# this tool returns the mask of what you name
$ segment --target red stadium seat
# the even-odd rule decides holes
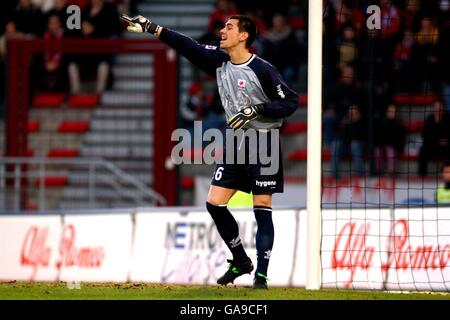
[[[303,133],[307,131],[307,126],[306,122],[288,122],[282,127],[280,131],[284,134],[288,134]]]
[[[298,161],[303,161],[307,160],[307,149],[299,149],[301,150],[294,151],[289,154],[288,157],[289,160]],[[322,152],[322,160],[325,161],[329,161],[331,158],[331,151],[328,149],[324,149]]]
[[[76,157],[79,155],[79,151],[76,149],[66,149],[57,148],[49,150],[48,155],[48,157],[53,158],[60,158],[58,157],[65,158],[69,158]]]
[[[90,125],[89,121],[73,121],[65,120],[67,121],[62,121],[58,127],[57,131],[61,133],[84,133],[89,130]]]
[[[68,101],[68,105],[73,108],[93,108],[97,106],[99,102],[100,97],[96,94],[78,94],[70,97]]]
[[[25,156],[26,157],[33,157],[34,155],[34,150],[30,149],[27,149]]]
[[[27,129],[28,133],[32,133],[40,131],[39,130],[39,126],[40,126],[38,121],[36,120],[29,120],[28,123]]]
[[[40,93],[36,94],[33,100],[33,107],[40,108],[57,108],[61,107],[65,97],[64,94],[54,93]]]
[[[39,179],[35,179],[34,183],[35,187],[39,187],[41,182],[42,181],[45,186],[48,187],[65,186],[68,184],[68,180],[67,176],[45,176],[43,180],[38,178]]]
[[[25,208],[24,209],[28,211],[34,211],[38,210],[38,204],[34,202],[29,202],[25,204]]]
[[[193,177],[191,176],[187,176],[189,177],[183,177],[181,180],[180,184],[182,189],[193,189],[194,187],[195,181]]]
[[[422,120],[412,120],[408,122],[405,125],[407,131],[412,133],[421,132],[424,124]]]
[[[410,161],[417,161],[418,159],[418,154],[414,154],[406,153],[406,152],[402,154],[401,153],[400,158],[401,160]]]
[[[299,95],[299,101],[300,107],[306,107],[307,105],[307,95],[305,94],[301,95]]]
[[[438,95],[433,93],[427,94],[418,94],[402,93],[398,93],[394,95],[394,103],[401,105],[419,106],[428,105],[433,103],[438,99]]]

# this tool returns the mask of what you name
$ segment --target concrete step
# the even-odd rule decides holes
[[[79,153],[84,157],[97,157],[109,159],[126,159],[130,158],[143,159],[149,159],[153,157],[153,152],[152,148],[139,146],[89,146],[83,145]]]
[[[145,66],[141,65],[137,66],[129,65],[117,65],[112,68],[112,72],[115,78],[115,79],[128,78],[151,79],[152,79],[154,74],[154,70],[153,66]]]
[[[116,65],[126,64],[127,65],[140,65],[138,66],[146,65],[150,65],[147,67],[149,67],[153,64],[154,58],[152,54],[118,54],[115,59]]]
[[[95,189],[95,201],[111,201],[124,200],[133,201],[133,195],[142,195],[134,189],[123,188],[123,193],[119,193],[112,188],[104,187],[99,187]],[[84,187],[73,186],[69,186],[64,189],[63,196],[65,200],[69,199],[73,200],[77,199],[81,201],[85,201],[89,199],[89,190]]]
[[[195,27],[188,27],[184,28],[181,32],[180,28],[165,26],[163,26],[175,30],[195,39],[196,39],[202,36],[206,31],[207,25],[200,27],[193,28]],[[124,34],[124,37],[130,39],[149,39],[153,36],[147,33],[140,33],[128,32]]]
[[[151,130],[153,130],[153,121],[150,119],[145,119],[139,120],[129,119],[131,120],[123,119],[106,120],[100,119],[93,119],[91,123],[91,131],[93,132],[105,130],[110,131],[110,130],[123,131],[137,131],[151,133]]]
[[[138,5],[138,10],[141,14],[145,13],[149,13],[151,17],[156,17],[162,15],[193,15],[191,16],[199,15],[208,16],[212,12],[214,7],[212,3],[207,1],[199,3],[192,2],[186,3],[147,3],[145,2]]]
[[[28,139],[28,148],[35,150],[46,147],[49,148],[78,148],[83,140],[83,135],[77,134],[60,134],[41,132],[29,134]]]
[[[79,209],[100,208],[104,209],[113,208],[113,209],[120,208],[135,208],[137,204],[133,201],[119,200],[113,200],[109,199],[105,201],[101,201],[101,199],[97,199],[91,204],[88,199],[65,199],[59,202],[59,209],[72,210]],[[145,206],[153,206],[150,202],[145,204]]]
[[[101,107],[103,108],[98,108],[94,110],[93,117],[94,119],[98,118],[104,119],[102,120],[111,119],[136,118],[140,119],[145,118],[153,118],[153,110],[147,107],[143,108],[125,108],[117,107],[113,108]]]
[[[113,88],[113,90],[122,91],[137,91],[139,92],[151,90],[152,91],[154,87],[154,82],[153,80],[147,81],[149,80],[134,80],[134,77],[133,80],[131,79],[118,80],[114,81]]]
[[[150,147],[153,142],[153,138],[151,134],[141,133],[118,133],[115,131],[107,132],[101,131],[103,132],[92,132],[85,135],[84,143],[89,144],[128,144],[132,145],[141,144],[146,145]]]
[[[107,91],[102,95],[101,104],[108,106],[124,106],[135,107],[139,106],[144,107],[148,107],[153,105],[153,93],[142,93],[122,91]]]
[[[109,172],[104,170],[102,171],[96,171],[92,175],[88,172],[84,171],[72,171],[69,175],[68,179],[71,186],[83,186],[88,189],[92,178],[92,183],[97,187],[102,186],[106,186],[111,187],[111,183],[114,182],[115,176]],[[153,174],[150,172],[134,172],[129,174],[134,177],[138,180],[147,185],[151,185],[153,182]],[[127,186],[133,186],[127,182],[123,181],[122,185]]]
[[[208,24],[209,19],[209,15],[179,15],[175,14],[167,15],[160,15],[158,16],[150,11],[142,11],[142,15],[151,17],[156,23],[164,27],[182,31],[186,28],[192,29],[197,28],[202,28],[206,32]]]
[[[116,160],[115,159],[114,164],[124,171],[131,174],[131,173],[136,172],[153,172],[153,162],[150,158],[150,160],[146,159],[119,159],[121,160]]]

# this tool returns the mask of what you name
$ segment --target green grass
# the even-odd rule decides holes
[[[424,293],[391,293],[376,291],[337,290],[325,289],[313,291],[297,288],[277,288],[273,287],[268,290],[256,290],[246,287],[238,287],[230,286],[226,287],[189,285],[172,285],[137,283],[80,283],[80,289],[69,289],[65,282],[1,282],[0,287],[0,300],[5,299],[19,300],[23,299],[34,300],[74,300],[78,299],[91,300],[105,299],[122,300],[132,299],[137,300],[254,300],[362,300],[408,300],[441,299],[450,300],[450,294]]]

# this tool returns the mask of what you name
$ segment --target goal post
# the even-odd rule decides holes
[[[307,266],[306,289],[313,290],[321,289],[321,271],[320,254],[321,232],[321,173],[322,133],[322,37],[323,9],[322,1],[309,0],[308,39],[308,85],[307,94],[308,98],[307,115],[307,222]]]

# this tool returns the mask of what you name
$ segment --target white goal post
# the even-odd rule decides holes
[[[309,0],[308,39],[308,88],[307,95],[308,99],[307,116],[307,227],[307,270],[306,289],[313,290],[321,289],[321,271],[320,254],[321,232],[321,176],[322,128],[322,36],[323,10],[322,0]]]

